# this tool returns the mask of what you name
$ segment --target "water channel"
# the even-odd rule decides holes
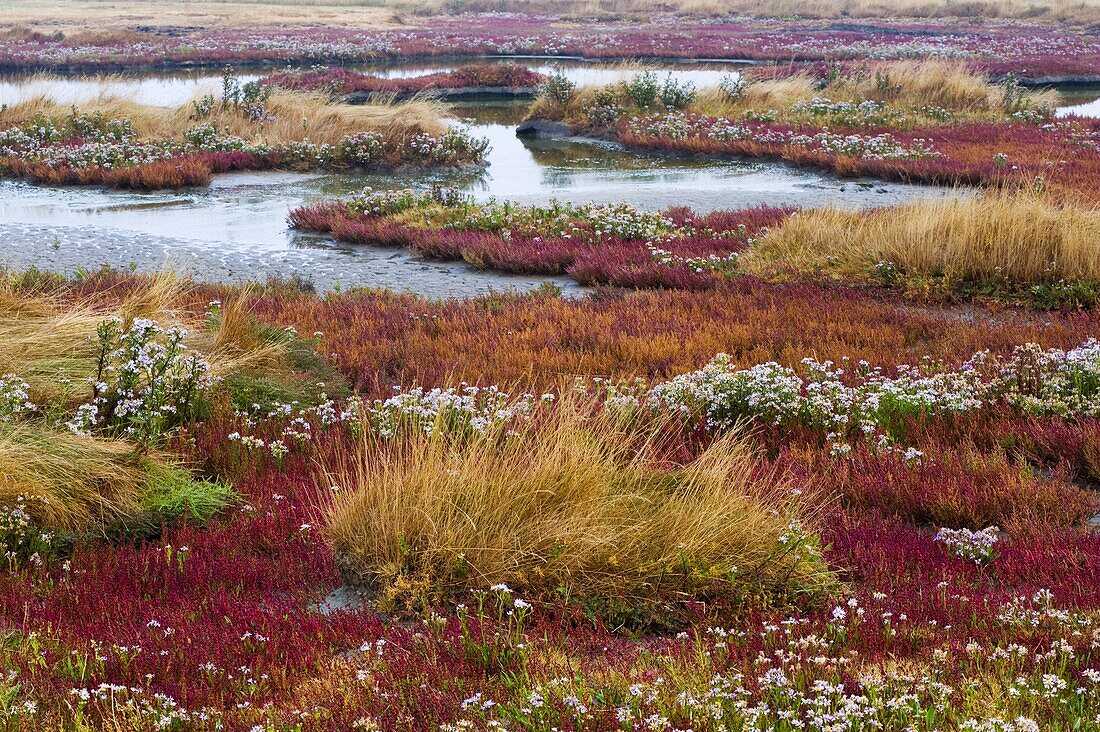
[[[522,102],[455,105],[451,112],[474,133],[491,141],[488,165],[481,171],[372,175],[241,173],[218,176],[208,188],[142,193],[111,191],[96,187],[52,188],[0,180],[0,238],[5,246],[0,265],[18,269],[32,266],[67,273],[104,265],[152,272],[166,266],[211,281],[233,281],[298,276],[314,283],[319,290],[380,287],[440,297],[465,296],[494,289],[531,289],[549,281],[573,292],[578,287],[567,278],[519,277],[478,270],[464,264],[424,261],[403,250],[338,245],[326,237],[303,235],[288,228],[285,217],[293,207],[362,189],[445,185],[465,190],[480,200],[495,198],[537,203],[555,199],[577,202],[627,202],[653,211],[680,204],[702,211],[763,205],[869,207],[963,192],[871,180],[841,180],[829,175],[766,162],[685,158],[631,153],[602,142],[516,138],[513,128],[524,112]],[[129,96],[142,103],[172,106],[219,87],[221,77],[209,71],[87,79],[0,78],[0,103],[12,103],[41,92],[69,103],[85,102],[102,92]],[[622,66],[530,59],[531,67],[546,73],[556,67],[580,83],[603,83],[632,73]],[[732,64],[682,64],[661,69],[705,86],[736,70]],[[372,72],[398,76],[454,68],[456,64],[410,64],[371,68]]]

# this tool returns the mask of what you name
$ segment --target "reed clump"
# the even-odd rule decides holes
[[[318,482],[339,488],[325,509],[327,535],[349,574],[376,593],[382,606],[403,606],[503,583],[533,598],[563,597],[597,603],[636,606],[762,592],[792,595],[819,591],[830,579],[813,539],[799,523],[810,517],[781,479],[761,475],[752,448],[742,435],[732,434],[717,440],[696,459],[681,465],[669,460],[665,450],[673,423],[659,422],[639,431],[605,413],[597,413],[568,398],[514,434],[496,433],[459,441],[441,430],[417,431],[391,443],[366,430],[357,450],[324,467]]]
[[[601,127],[634,115],[679,111],[726,118],[816,125],[908,128],[962,121],[1003,121],[1020,112],[1046,114],[1060,102],[1057,92],[1028,90],[1013,84],[993,82],[964,62],[936,59],[851,65],[820,79],[807,72],[762,77],[759,72],[748,72],[742,77],[731,75],[718,85],[700,89],[683,89],[665,76],[637,65],[623,66],[624,81],[601,87],[587,86],[573,89],[566,100],[545,92],[532,104],[527,117],[561,120],[578,127]],[[647,84],[638,82],[648,73]]]
[[[64,430],[38,425],[0,423],[0,506],[11,506],[22,502],[39,526],[53,530],[75,530],[87,527],[93,523],[132,514],[140,502],[147,473],[133,444],[120,440],[78,436]]]
[[[852,279],[875,279],[894,272],[917,277],[938,277],[961,282],[1003,282],[1025,287],[1060,281],[1095,282],[1100,280],[1100,210],[1083,205],[1056,203],[1037,193],[1004,191],[975,197],[921,202],[865,212],[819,209],[795,214],[760,238],[740,259],[746,270],[763,275],[789,272],[821,274]]]

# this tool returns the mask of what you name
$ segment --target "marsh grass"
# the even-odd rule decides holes
[[[73,536],[105,534],[120,538],[156,535],[164,522],[188,521],[203,524],[238,499],[231,486],[213,481],[193,478],[190,471],[163,454],[140,453],[131,441],[76,435],[65,429],[40,423],[0,423],[0,507],[23,505],[38,529]]]
[[[114,301],[62,298],[56,290],[35,291],[21,287],[16,277],[0,277],[0,373],[18,375],[30,384],[33,403],[50,404],[62,409],[87,400],[91,391],[90,378],[94,376],[100,349],[95,336],[98,325],[109,318],[119,317],[125,326],[136,317],[147,317],[167,325],[179,322],[190,329],[185,343],[209,362],[215,376],[226,377],[247,369],[276,375],[286,373],[285,340],[265,332],[250,318],[248,290],[222,306],[209,321],[180,308],[187,285],[181,280],[167,274],[149,279]]]
[[[1043,110],[1056,107],[1061,97],[1052,90],[1037,91],[1014,88],[1006,92],[1005,85],[992,82],[963,62],[948,60],[930,59],[915,61],[909,60],[852,66],[821,81],[807,73],[783,74],[769,77],[753,71],[747,72],[742,92],[734,97],[718,87],[701,88],[687,111],[718,117],[742,118],[751,114],[773,114],[777,122],[819,124],[823,121],[810,114],[791,109],[794,105],[820,98],[857,104],[866,101],[880,103],[896,122],[891,126],[904,127],[942,123],[942,109],[957,119],[999,121],[1006,119],[1007,114],[1024,109]],[[561,119],[573,125],[584,126],[590,120],[589,111],[597,101],[601,87],[586,86],[576,89],[565,105],[542,96],[534,101],[528,113],[529,118]],[[632,114],[659,111],[660,105],[640,110],[621,89],[621,85],[611,85],[617,102],[624,112]],[[643,73],[646,69],[637,63],[622,66],[624,75]],[[662,81],[667,74],[657,73],[656,77]]]
[[[747,271],[771,276],[789,272],[871,281],[896,278],[938,278],[947,283],[983,283],[1019,288],[1037,287],[1054,283],[1086,283],[1100,281],[1100,212],[1094,207],[1056,203],[1036,193],[1006,191],[968,198],[920,202],[865,212],[820,209],[797,213],[759,239],[740,259]]]
[[[63,425],[75,406],[89,402],[101,347],[96,339],[97,327],[106,319],[117,318],[126,326],[139,316],[166,323],[180,322],[190,327],[186,343],[205,358],[219,377],[258,373],[276,383],[292,372],[285,356],[286,341],[256,325],[248,311],[249,290],[204,316],[195,315],[187,305],[185,282],[167,275],[144,280],[123,292],[107,292],[94,299],[67,295],[60,283],[30,283],[12,275],[0,278],[0,373],[17,375],[28,382],[31,399],[38,409],[0,422],[0,506],[12,507],[24,501],[36,525],[48,530],[79,534],[114,526],[124,529],[140,525],[141,533],[157,533],[163,521],[189,520],[204,522],[233,499],[232,489],[217,483],[192,479],[190,472],[159,453],[127,440],[75,434]]]
[[[129,119],[138,138],[144,140],[179,140],[187,129],[201,123],[211,123],[222,133],[238,136],[247,141],[277,145],[306,140],[316,144],[335,144],[348,135],[368,131],[379,132],[386,142],[400,142],[420,133],[438,135],[446,131],[445,112],[438,102],[427,99],[416,99],[404,102],[380,100],[366,105],[347,105],[332,101],[326,93],[279,91],[272,92],[265,105],[268,114],[258,121],[236,109],[215,104],[209,114],[198,117],[192,102],[174,108],[142,104],[131,99],[102,93],[96,98],[79,103],[76,107],[83,114],[101,113],[105,119]],[[26,97],[0,110],[0,129],[23,125],[40,114],[58,120],[70,118],[74,105],[52,98],[47,92]],[[32,89],[36,80],[27,82]]]
[[[359,447],[324,466],[318,476],[319,485],[339,487],[324,509],[326,532],[348,575],[376,593],[382,607],[410,606],[502,583],[535,598],[576,600],[599,605],[638,608],[666,602],[772,593],[789,597],[821,590],[831,580],[811,537],[791,529],[792,522],[811,518],[781,479],[761,474],[752,449],[742,435],[732,434],[716,441],[694,460],[680,464],[667,451],[676,428],[672,420],[649,423],[642,431],[603,412],[594,413],[574,398],[541,410],[531,425],[511,435],[499,434],[456,440],[444,430],[416,431],[390,443],[364,429]]]
[[[139,505],[140,509],[158,519],[169,520],[186,520],[204,524],[225,508],[238,500],[238,496],[230,486],[211,480],[194,479],[188,471],[176,465],[151,463],[146,465],[147,475]]]
[[[72,531],[88,527],[98,521],[114,519],[131,513],[140,501],[146,476],[134,446],[124,441],[76,436],[60,429],[30,425],[17,425],[0,423],[0,505],[14,505],[21,497],[30,501],[30,512],[40,526],[55,530]]]

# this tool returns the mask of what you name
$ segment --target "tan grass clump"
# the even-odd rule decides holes
[[[825,88],[821,94],[834,98],[854,101],[869,100],[909,107],[936,106],[958,113],[978,113],[1004,111],[1004,87],[992,82],[963,62],[937,59],[895,61],[873,67],[873,71],[857,75],[843,75]],[[1059,98],[1053,90],[1034,91],[1029,90],[1023,93],[1029,107],[1056,106]]]
[[[1004,192],[969,198],[920,202],[866,212],[820,209],[799,213],[766,234],[740,260],[749,271],[765,274],[789,271],[826,274],[843,277],[870,278],[884,262],[906,274],[972,281],[1009,281],[1023,286],[1061,280],[1100,281],[1100,210],[1068,204],[1058,205],[1037,194]]]
[[[38,526],[52,530],[79,530],[93,524],[132,514],[140,501],[146,477],[134,445],[121,440],[81,437],[60,429],[43,426],[0,423],[0,506],[14,506],[21,498]]]
[[[355,454],[341,456],[318,476],[320,485],[340,487],[325,509],[327,533],[346,571],[377,594],[384,606],[505,584],[535,598],[567,597],[630,605],[706,597],[743,589],[794,591],[820,586],[828,573],[816,552],[797,542],[781,542],[791,522],[800,518],[799,508],[782,482],[760,477],[750,445],[738,435],[724,436],[688,465],[670,465],[661,455],[672,423],[660,421],[643,435],[604,414],[597,415],[568,400],[548,410],[516,435],[463,440],[417,433],[391,444],[365,432]]]

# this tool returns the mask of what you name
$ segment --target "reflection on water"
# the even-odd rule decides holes
[[[627,152],[607,144],[537,138],[529,140],[515,137],[512,127],[497,125],[478,125],[472,130],[491,139],[491,164],[484,176],[459,185],[482,199],[492,197],[535,203],[554,198],[577,202],[607,203],[624,201],[646,209],[661,209],[675,205],[687,205],[700,211],[761,205],[794,206],[836,205],[851,208],[882,205],[940,194],[941,189],[866,181],[861,182],[841,181],[826,175],[768,163],[658,156]]]
[[[1100,85],[1093,85],[1071,85],[1056,87],[1063,99],[1063,103],[1057,110],[1058,116],[1076,115],[1094,118],[1100,117]]]
[[[129,99],[142,104],[161,106],[178,106],[206,93],[220,93],[222,81],[220,74],[208,71],[176,72],[123,74],[93,77],[57,78],[49,76],[17,74],[0,75],[0,103],[11,105],[39,96],[47,96],[63,104],[79,104],[93,100],[100,96],[111,96]],[[260,78],[260,74],[246,72],[237,76],[245,82]]]

